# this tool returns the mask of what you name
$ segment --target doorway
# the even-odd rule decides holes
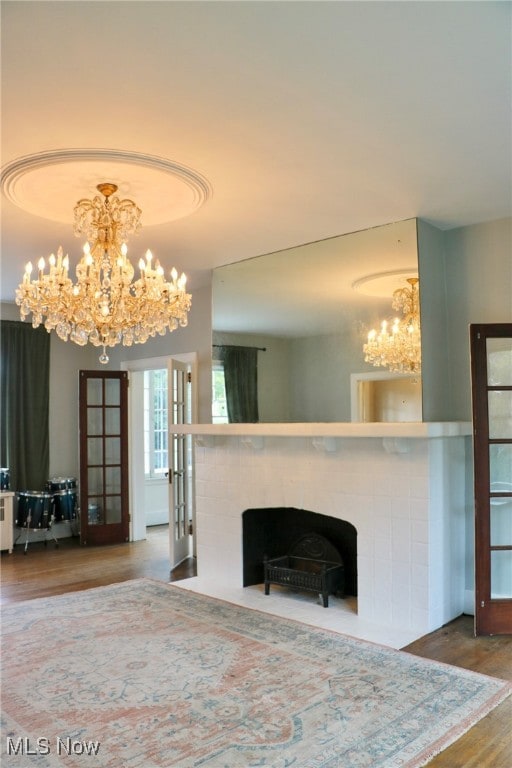
[[[80,451],[80,506],[83,511],[80,517],[80,541],[82,545],[113,544],[128,541],[129,523],[128,455],[127,449],[128,439],[127,399],[128,381],[126,372],[102,372],[94,370],[79,370],[79,429]]]
[[[351,374],[351,422],[422,422],[422,390],[421,377],[407,374],[400,374],[381,371]]]
[[[191,421],[196,419],[197,407],[197,356],[194,352],[166,357],[150,358],[122,363],[121,368],[128,372],[130,382],[129,393],[130,488],[130,508],[131,514],[130,541],[146,539],[152,527],[166,525],[169,530],[169,556],[170,568],[176,566],[186,548],[185,557],[195,554],[195,509],[192,478],[193,470],[193,453],[190,446],[186,452],[186,471],[180,480],[187,492],[180,501],[184,503],[182,518],[186,519],[187,547],[182,544],[177,561],[171,536],[175,526],[169,526],[170,520],[174,521],[175,507],[172,481],[176,479],[175,475],[173,442],[171,426],[175,419],[173,383],[176,368],[185,372],[188,384],[188,396],[190,403],[186,419]],[[162,377],[153,374],[158,371],[165,371],[167,388],[166,419],[157,414],[156,424],[152,433],[153,443],[158,449],[152,454],[146,450],[148,434],[147,423],[150,397],[157,403],[157,411],[162,388]],[[167,433],[165,467],[162,463],[164,446],[161,439],[164,429]]]
[[[475,524],[475,635],[512,634],[512,379],[512,324],[476,324],[470,326],[473,419]]]

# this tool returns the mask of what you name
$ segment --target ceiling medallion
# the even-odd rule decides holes
[[[404,279],[411,276],[418,276],[418,271],[417,266],[384,271],[363,276],[352,283],[352,288],[358,292],[368,296],[381,297],[387,297],[393,294],[395,290],[403,286]]]
[[[71,214],[70,200],[95,194],[98,179],[106,178],[117,185],[120,195],[136,198],[145,212],[145,226],[165,223],[185,217],[197,211],[212,195],[212,188],[207,179],[195,170],[165,158],[129,151],[106,149],[81,149],[77,148],[46,151],[18,158],[2,167],[0,183],[3,194],[12,203],[27,212],[49,220],[68,223]]]

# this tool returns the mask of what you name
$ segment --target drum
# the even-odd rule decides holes
[[[93,525],[102,524],[102,513],[100,505],[92,503],[88,503],[88,524]]]
[[[52,494],[52,506],[53,522],[69,521],[76,518],[77,500],[77,495],[76,491],[69,489],[65,489],[56,492]]]
[[[0,491],[10,491],[10,468],[0,468]]]
[[[21,491],[17,493],[17,513],[15,523],[16,527],[34,529],[48,529],[50,525],[50,511],[52,495],[46,492],[26,491]]]
[[[62,477],[53,477],[48,480],[46,484],[46,490],[52,493],[58,492],[64,490],[72,489],[76,489],[77,485],[77,481],[76,478]]]

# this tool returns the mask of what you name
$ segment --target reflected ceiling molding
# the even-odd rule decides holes
[[[375,273],[364,276],[358,279],[352,283],[352,288],[360,293],[370,296],[381,297],[389,297],[399,288],[403,287],[403,280],[407,277],[418,277],[418,271],[417,264],[406,269],[392,270]]]

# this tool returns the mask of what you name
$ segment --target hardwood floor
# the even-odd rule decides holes
[[[475,638],[473,634],[473,617],[461,616],[445,626],[407,646],[404,650],[422,657],[432,659],[503,679],[512,680],[512,636],[481,637]],[[509,698],[476,724],[470,731],[429,763],[429,768],[512,768],[512,697]]]
[[[174,581],[195,575],[195,562],[191,558],[169,574],[167,528],[157,527],[148,529],[147,540],[103,547],[81,547],[76,539],[61,539],[57,549],[51,541],[45,548],[43,543],[30,543],[27,554],[23,555],[23,546],[17,546],[11,555],[5,552],[1,554],[1,568],[0,601],[1,605],[143,577],[166,581]],[[462,616],[444,627],[407,646],[404,650],[426,658],[433,659],[512,681],[512,636],[474,638],[472,617]],[[454,744],[432,760],[428,768],[512,768],[512,697],[508,698]]]
[[[43,542],[29,543],[26,556],[21,545],[16,546],[12,554],[2,552],[1,561],[0,604],[80,590],[141,577],[146,577],[167,581],[194,575],[183,567],[175,575],[169,572],[167,527],[163,526],[148,528],[146,540],[142,541],[94,547],[81,547],[78,538],[60,538],[58,549],[50,539],[45,547]]]

